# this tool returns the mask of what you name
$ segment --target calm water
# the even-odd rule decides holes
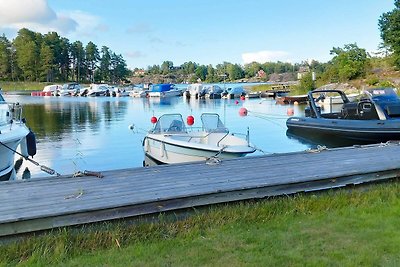
[[[54,169],[61,174],[68,174],[85,170],[101,171],[124,168],[141,167],[144,157],[142,146],[142,141],[145,134],[144,130],[149,130],[152,126],[150,119],[153,115],[158,117],[165,113],[181,113],[184,119],[191,114],[195,117],[195,126],[201,127],[200,116],[202,112],[214,112],[220,114],[222,120],[231,131],[245,133],[248,126],[250,130],[250,141],[261,150],[251,155],[261,155],[265,153],[276,153],[298,151],[308,149],[310,145],[288,137],[286,133],[287,106],[276,105],[274,99],[255,99],[240,101],[223,99],[213,100],[187,100],[181,97],[168,99],[146,98],[117,98],[101,97],[97,98],[85,97],[37,97],[13,95],[5,95],[6,101],[11,102],[18,102],[23,104],[25,116],[29,127],[35,132],[37,141],[37,154],[33,159],[41,164]],[[17,174],[18,178],[32,178],[46,176],[39,168],[31,163],[24,161]],[[238,110],[243,106],[249,110],[249,117],[239,117]],[[128,127],[132,124],[143,130],[137,133],[132,132]],[[295,109],[295,114],[302,114],[304,107],[291,106]]]

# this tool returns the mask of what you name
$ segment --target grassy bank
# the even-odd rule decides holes
[[[0,81],[0,89],[1,87],[3,91],[39,91],[43,90],[44,87],[50,83],[30,82],[6,82]]]
[[[125,222],[106,223],[80,228],[71,228],[58,230],[35,236],[28,236],[12,242],[3,242],[0,248],[0,265],[43,266],[47,265],[78,266],[242,266],[329,266],[398,266],[400,262],[398,247],[400,240],[400,226],[398,222],[400,213],[400,182],[391,182],[348,190],[346,189],[317,193],[275,198],[259,201],[242,202],[228,205],[218,205],[193,211],[187,217],[177,220],[175,213],[160,215],[157,221],[137,221],[133,224]]]

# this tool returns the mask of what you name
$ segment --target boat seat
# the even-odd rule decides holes
[[[344,119],[354,119],[358,118],[358,103],[356,102],[350,102],[343,104],[342,111],[341,109],[341,114]]]
[[[400,117],[400,106],[399,104],[395,104],[393,105],[389,105],[385,107],[386,113],[387,111],[388,116],[393,117]]]

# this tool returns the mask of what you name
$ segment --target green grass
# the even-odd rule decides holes
[[[314,266],[398,266],[400,262],[399,246],[400,242],[400,185],[397,181],[352,189],[333,190],[315,194],[305,194],[267,199],[260,201],[250,201],[219,205],[194,210],[181,219],[176,213],[161,214],[155,221],[144,218],[129,222],[104,223],[74,228],[65,228],[51,231],[44,234],[29,235],[10,242],[4,242],[0,247],[0,266],[7,266],[147,266]]]
[[[36,82],[16,82],[4,81],[0,81],[0,88],[5,91],[42,91],[45,86],[50,84],[52,83]]]

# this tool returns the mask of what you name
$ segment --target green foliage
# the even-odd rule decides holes
[[[379,82],[379,78],[377,76],[373,76],[369,78],[366,80],[367,85],[372,86],[377,85]]]
[[[392,87],[392,88],[396,86],[390,81],[386,80],[382,81],[381,81],[378,83],[379,87]]]
[[[78,81],[94,81],[94,75],[96,72],[97,77],[96,81],[113,81],[118,82],[124,80],[129,74],[125,61],[121,55],[116,55],[105,46],[102,50],[102,57],[100,57],[97,47],[93,42],[90,42],[84,47],[81,41],[77,41],[71,44],[68,39],[60,36],[55,32],[50,32],[44,35],[37,33],[25,28],[19,30],[15,39],[11,42],[3,35],[0,39],[0,79],[7,80],[42,81],[50,82],[74,80]]]
[[[331,62],[330,71],[332,71],[332,75],[337,77],[340,81],[345,81],[363,77],[365,77],[369,63],[368,55],[365,49],[360,48],[355,44],[348,44],[343,46],[345,48],[333,48],[330,53],[334,56]]]
[[[0,37],[0,79],[5,80],[10,78],[11,74],[11,44],[7,38],[4,35]]]
[[[395,0],[395,7],[392,11],[382,14],[379,19],[378,24],[380,31],[381,37],[383,41],[383,45],[387,48],[393,53],[393,57],[395,61],[395,65],[400,69],[400,4],[399,0]]]
[[[304,74],[302,78],[301,77],[300,82],[299,84],[295,90],[295,94],[305,94],[314,89],[315,89],[315,84],[312,78],[312,74],[313,73],[309,72],[305,74]]]
[[[139,219],[135,223],[129,222],[102,223],[78,228],[59,229],[42,234],[25,236],[15,240],[4,243],[0,247],[0,265],[65,266],[201,266],[262,266],[266,264],[270,266],[329,266],[333,264],[339,266],[398,266],[400,262],[398,247],[400,240],[398,221],[400,187],[398,181],[366,187],[346,189],[271,198],[265,200],[216,205],[210,207],[195,209],[184,214],[177,212]]]

